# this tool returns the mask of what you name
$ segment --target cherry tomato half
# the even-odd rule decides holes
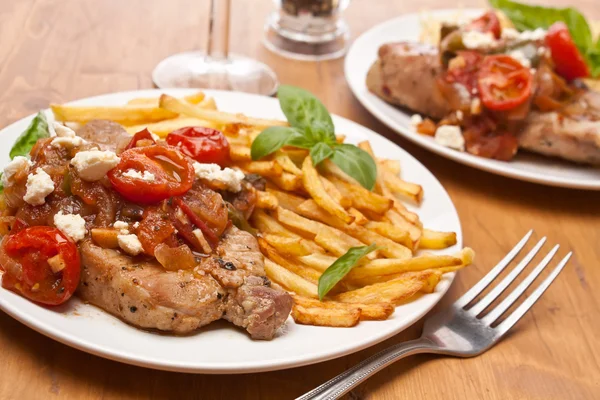
[[[489,11],[484,14],[479,18],[471,22],[466,28],[468,30],[473,30],[478,31],[484,33],[491,32],[497,40],[501,37],[501,25],[499,19],[494,11]]]
[[[230,147],[228,142],[222,132],[211,128],[201,127],[185,127],[172,132],[168,134],[166,141],[169,145],[177,147],[186,155],[201,163],[214,163],[223,167],[230,164]]]
[[[561,76],[570,81],[577,78],[590,77],[590,70],[578,48],[575,44],[567,27],[563,22],[555,22],[548,30],[545,41],[551,52],[551,55],[555,65],[555,71]]]
[[[107,175],[115,190],[126,199],[133,202],[148,204],[155,203],[171,197],[181,195],[188,191],[192,186],[195,174],[192,164],[188,159],[176,149],[165,146],[154,145],[152,146],[132,148],[120,154],[121,160],[115,168],[109,171]]]
[[[3,250],[5,257],[4,264],[5,273],[2,278],[2,287],[19,292],[25,297],[36,302],[49,305],[58,305],[63,303],[71,297],[77,288],[80,277],[80,258],[76,245],[71,241],[58,229],[46,226],[34,226],[22,230],[14,234],[7,236],[3,242]]]
[[[129,150],[129,149],[137,147],[137,142],[141,140],[142,140],[149,144],[156,144],[156,142],[152,136],[149,130],[146,128],[141,131],[137,132],[132,138],[131,140],[125,148],[124,150]]]
[[[485,107],[491,110],[498,111],[504,111],[512,109],[522,104],[528,100],[532,92],[532,86],[533,78],[529,69],[525,67],[512,57],[505,55],[494,55],[485,57],[481,65],[478,75],[478,88],[481,96],[481,100]]]

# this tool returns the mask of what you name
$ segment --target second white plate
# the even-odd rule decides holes
[[[514,160],[507,162],[492,160],[453,150],[438,144],[430,137],[416,133],[409,122],[411,114],[384,101],[368,90],[365,83],[368,70],[376,59],[379,47],[385,43],[397,41],[418,41],[421,33],[420,15],[416,14],[408,14],[380,24],[363,33],[352,45],[345,59],[345,75],[351,89],[361,104],[377,118],[399,134],[419,145],[442,156],[472,167],[508,177],[553,186],[593,190],[600,190],[600,168],[587,167],[551,158],[520,152]],[[467,16],[476,16],[481,14],[482,10],[469,9],[471,10],[440,10],[429,13],[434,18],[452,17],[461,14]]]

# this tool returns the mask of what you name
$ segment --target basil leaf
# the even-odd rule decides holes
[[[374,243],[368,246],[353,247],[348,250],[345,254],[340,257],[324,271],[319,279],[318,286],[318,294],[320,300],[346,275],[354,268],[360,259],[376,249],[376,245]]]
[[[377,175],[377,167],[375,162],[369,154],[363,150],[351,144],[340,144],[335,147],[331,160],[346,173],[355,179],[364,187],[369,190],[372,190],[375,184]]]
[[[332,134],[335,132],[333,123],[330,114],[322,103],[311,93],[303,89],[287,85],[281,85],[278,90],[278,97],[281,108],[291,126],[299,129],[303,131],[307,128],[313,128],[318,125],[320,129]]]
[[[50,137],[48,122],[44,113],[41,110],[32,121],[26,130],[18,138],[9,153],[10,158],[13,159],[18,156],[22,156],[29,157],[29,153],[37,141],[38,139]]]
[[[3,183],[2,182],[2,178],[3,172],[0,172],[0,194],[3,193],[4,189]]]
[[[251,156],[253,160],[257,160],[266,156],[278,150],[296,137],[298,136],[302,136],[298,131],[290,127],[274,126],[275,127],[270,127],[262,131],[254,140],[251,147]],[[299,147],[297,144],[293,144]]]
[[[310,151],[310,155],[314,166],[316,166],[326,159],[330,157],[334,152],[329,145],[321,142],[313,146]]]

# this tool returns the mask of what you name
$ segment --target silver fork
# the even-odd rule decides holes
[[[550,262],[558,251],[559,245],[555,246],[523,281],[501,302],[481,318],[477,316],[498,298],[532,260],[546,241],[544,236],[518,264],[497,286],[475,303],[471,304],[476,297],[485,290],[510,263],[523,248],[531,237],[533,231],[529,231],[523,238],[490,272],[448,309],[443,310],[429,317],[425,322],[422,334],[420,338],[392,346],[372,356],[327,382],[295,400],[332,400],[337,399],[382,369],[407,356],[423,353],[431,353],[462,357],[472,357],[481,354],[498,342],[505,334],[532,306],[550,285],[566,265],[572,254],[568,253],[534,292],[503,321],[492,328],[493,323],[508,310],[533,282]]]

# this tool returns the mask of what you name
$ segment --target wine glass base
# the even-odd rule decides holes
[[[275,53],[288,58],[306,61],[319,61],[339,58],[345,55],[347,51],[349,43],[349,30],[346,24],[342,21],[339,22],[335,31],[320,35],[313,35],[305,33],[299,33],[285,29],[277,23],[277,19],[272,17],[266,22],[264,32],[263,43],[267,49]]]
[[[208,57],[202,52],[197,51],[175,54],[161,61],[155,68],[152,74],[153,83],[159,88],[186,88],[215,89],[235,91],[265,95],[272,95],[277,91],[278,83],[276,75],[268,66],[253,59],[237,55],[229,55],[228,59],[221,60]]]

